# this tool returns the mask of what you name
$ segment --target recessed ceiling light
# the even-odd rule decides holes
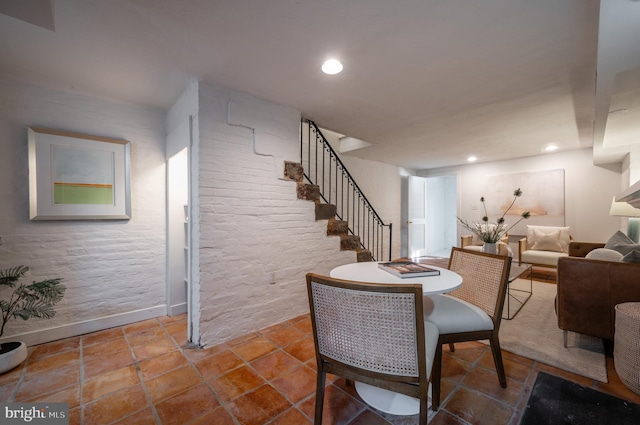
[[[558,146],[553,144],[551,145],[549,145],[544,148],[544,151],[549,152],[550,152],[554,151],[558,149]]]
[[[475,156],[469,156],[467,159],[468,162],[473,162],[477,161],[477,157]]]
[[[343,66],[341,62],[335,59],[330,59],[326,61],[325,61],[322,66],[321,68],[323,72],[327,74],[332,75],[340,73],[343,69]]]

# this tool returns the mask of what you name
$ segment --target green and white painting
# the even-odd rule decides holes
[[[56,145],[51,145],[51,167],[53,186],[53,204],[89,204],[112,205],[114,201],[114,152],[107,151],[83,149]]]

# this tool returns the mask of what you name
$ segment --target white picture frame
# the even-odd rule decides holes
[[[130,179],[130,142],[123,140],[29,126],[28,133],[30,220],[131,220]]]

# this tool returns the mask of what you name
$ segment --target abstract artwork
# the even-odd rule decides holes
[[[518,198],[505,218],[508,227],[513,223],[517,222],[522,212],[529,211],[532,217],[522,221],[509,231],[510,235],[527,235],[527,225],[565,226],[565,218],[564,169],[559,169],[519,173],[491,176],[487,179],[486,206],[489,219],[493,221],[502,215],[512,202],[514,190],[518,188],[522,189],[522,196]]]
[[[30,219],[35,220],[111,219],[130,219],[130,143],[122,140],[40,128],[28,128],[29,150]]]

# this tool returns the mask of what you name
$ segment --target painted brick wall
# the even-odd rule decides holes
[[[114,103],[82,95],[38,87],[14,81],[0,80],[0,235],[3,243],[0,247],[0,264],[2,268],[23,264],[30,266],[31,280],[62,276],[67,287],[66,295],[56,308],[58,314],[51,320],[12,321],[5,330],[5,336],[22,335],[21,339],[30,345],[159,315],[165,313],[165,200],[164,115],[162,111]],[[129,140],[131,144],[131,158],[132,220],[126,221],[29,221],[27,126],[37,126]]]
[[[201,345],[213,345],[261,328],[309,312],[304,275],[311,271],[327,274],[333,267],[356,261],[356,252],[339,251],[339,238],[326,236],[326,221],[314,221],[314,203],[296,199],[296,183],[282,179],[284,160],[298,160],[299,141],[298,130],[300,116],[297,111],[218,87],[201,83],[199,114],[199,166],[198,175],[199,233],[199,271],[200,303],[198,307],[200,339]]]

